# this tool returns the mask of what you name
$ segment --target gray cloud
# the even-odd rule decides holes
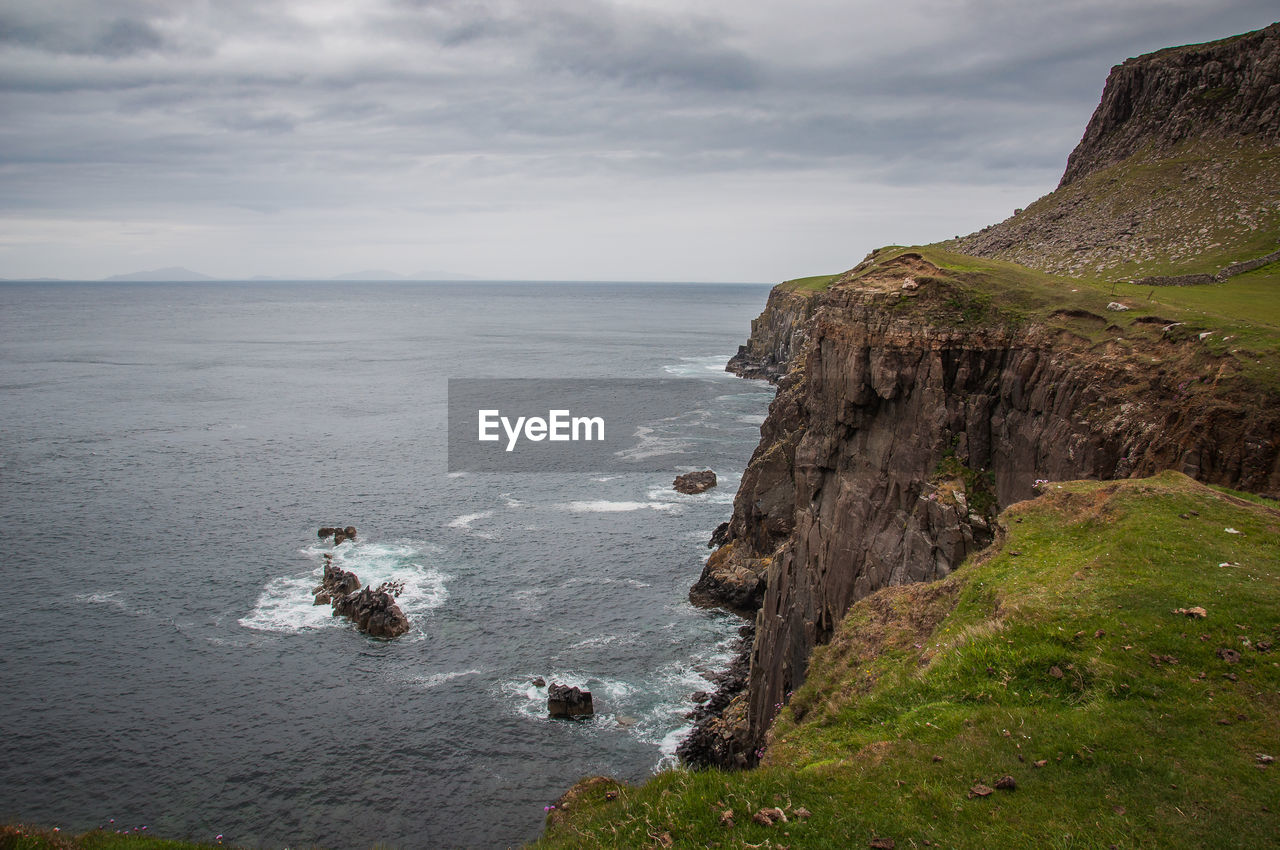
[[[1000,0],[836,5],[814,0],[782,2],[629,3],[600,0],[384,0],[355,4],[99,0],[0,1],[0,107],[8,118],[0,140],[0,213],[13,237],[0,241],[0,276],[123,270],[130,258],[156,257],[155,265],[197,264],[185,234],[199,229],[214,259],[234,257],[243,265],[211,273],[279,272],[268,263],[350,266],[451,266],[482,275],[501,273],[486,237],[501,228],[513,253],[545,262],[528,277],[689,276],[681,268],[708,267],[734,278],[789,276],[818,252],[848,266],[876,242],[927,239],[971,229],[1052,187],[1097,100],[1108,69],[1128,56],[1173,44],[1219,37],[1269,24],[1270,4],[1243,0],[1211,8],[1181,0],[1136,0],[1121,6],[1089,0],[1047,6]],[[541,244],[602,228],[605,210],[647,243],[670,247],[646,252],[647,272],[625,262],[576,269]],[[696,253],[700,246],[743,254],[733,271]],[[272,220],[274,253],[252,248],[264,215]],[[333,226],[335,236],[314,247],[316,220],[365,222]],[[111,230],[120,221],[163,222],[164,226]],[[934,191],[931,211],[912,209],[925,189]],[[857,248],[832,235],[859,227]],[[789,222],[807,222],[803,237],[777,235],[795,230]],[[374,241],[395,256],[369,256]]]

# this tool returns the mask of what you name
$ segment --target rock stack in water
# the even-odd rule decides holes
[[[314,589],[314,605],[331,604],[334,616],[346,616],[362,631],[374,637],[393,638],[406,633],[410,627],[409,621],[395,601],[403,590],[403,581],[384,582],[378,588],[364,587],[356,574],[336,566],[331,553],[326,552],[322,583]],[[336,544],[348,539],[355,540],[356,529],[353,525],[345,528],[323,527],[319,530],[320,539],[333,537]]]
[[[376,589],[367,587],[333,600],[333,614],[345,616],[352,620],[360,630],[374,637],[393,638],[409,631],[409,622],[399,607],[388,584],[384,583]]]
[[[682,474],[676,477],[673,482],[673,488],[683,494],[699,494],[717,485],[717,475],[711,470],[704,470]]]
[[[340,544],[348,540],[355,541],[357,532],[356,527],[350,525],[345,527],[331,526],[320,527],[318,531],[318,537],[322,540],[332,537],[335,546]]]
[[[588,716],[594,713],[592,696],[590,692],[579,688],[553,682],[548,689],[548,711],[551,717],[571,718],[578,716]]]

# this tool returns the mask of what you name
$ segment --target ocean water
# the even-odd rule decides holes
[[[537,837],[547,804],[583,775],[604,774],[638,781],[669,762],[705,674],[724,662],[740,621],[687,603],[712,528],[728,518],[740,474],[756,442],[772,389],[722,372],[766,298],[766,287],[741,285],[537,284],[367,284],[298,282],[238,284],[0,284],[0,678],[0,816],[81,831],[99,826],[257,847],[508,846]],[[687,452],[689,468],[716,469],[721,486],[695,497],[673,493],[669,474],[450,474],[446,471],[445,388],[448,377],[674,377],[716,381],[724,390],[664,435]],[[368,584],[400,578],[412,632],[391,643],[370,639],[310,600],[327,550]],[[598,714],[585,722],[550,721],[535,676],[590,688]],[[318,525],[357,525],[359,538],[335,548],[316,539]]]

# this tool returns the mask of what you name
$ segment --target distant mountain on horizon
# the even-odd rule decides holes
[[[177,266],[110,276],[102,280],[110,282],[175,282],[198,281],[211,281],[215,278],[181,267]]]

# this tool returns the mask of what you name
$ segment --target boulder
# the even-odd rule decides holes
[[[407,632],[410,628],[408,620],[399,607],[391,593],[381,588],[375,590],[366,586],[364,589],[352,592],[334,600],[332,613],[350,618],[360,630],[374,637],[393,638]]]
[[[673,482],[673,488],[678,492],[685,494],[699,494],[717,485],[717,478],[713,470],[704,470],[682,474],[676,477]]]
[[[349,525],[345,527],[337,526],[328,526],[320,527],[318,531],[318,537],[322,540],[333,538],[334,545],[338,545],[346,540],[356,540],[357,528],[354,526]]]
[[[577,716],[588,716],[594,713],[592,697],[590,691],[558,683],[552,683],[548,690],[548,711],[551,717],[571,718]]]

